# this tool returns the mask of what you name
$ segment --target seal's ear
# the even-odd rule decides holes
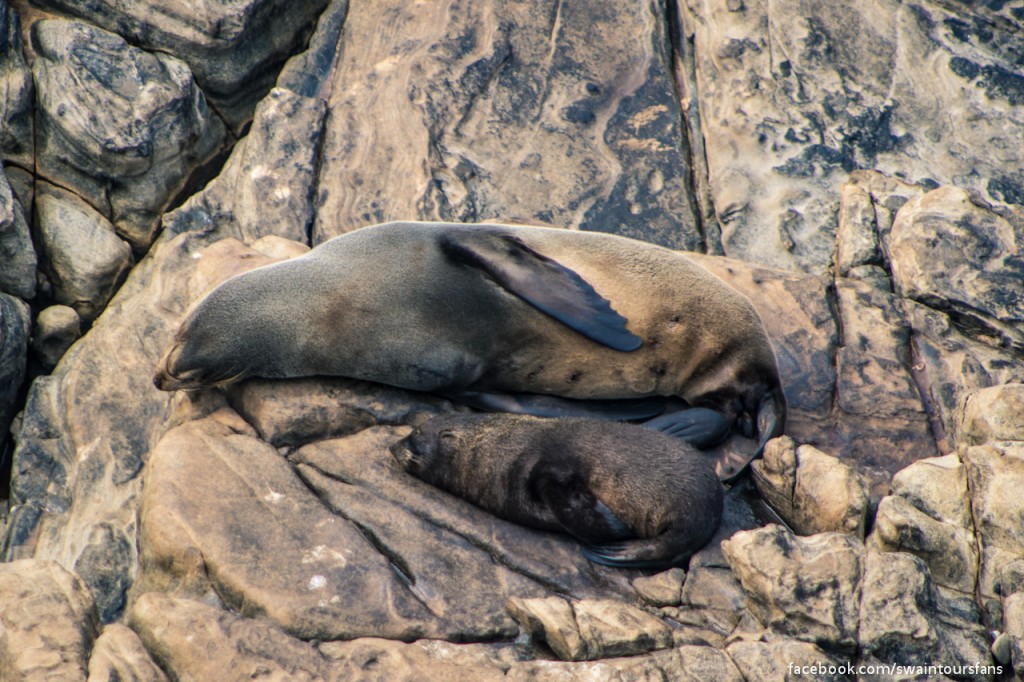
[[[514,236],[480,232],[462,231],[443,235],[440,239],[440,248],[452,261],[479,269],[501,287],[522,299],[539,310],[594,341],[619,351],[634,351],[642,345],[642,339],[626,329],[627,320],[613,309],[609,301],[596,292],[593,287],[574,271],[539,253]]]

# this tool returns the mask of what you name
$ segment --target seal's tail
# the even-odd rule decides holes
[[[596,563],[617,568],[661,569],[684,564],[696,550],[703,546],[704,542],[680,545],[679,538],[668,531],[652,538],[639,538],[597,545],[585,545],[581,547],[582,554],[588,559]]]

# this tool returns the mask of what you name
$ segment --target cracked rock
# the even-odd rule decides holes
[[[168,682],[168,677],[154,662],[137,634],[129,628],[121,624],[113,623],[106,626],[95,642],[89,660],[89,673],[88,682],[119,682],[127,680],[134,682]]]
[[[961,417],[961,425],[958,430],[962,441],[968,445],[979,445],[992,441],[1024,441],[1024,384],[1012,383],[982,389],[968,396]]]
[[[782,437],[768,442],[761,460],[752,463],[753,477],[760,493],[796,533],[806,535],[832,531],[849,533],[863,539],[868,501],[867,487],[855,471],[838,460],[808,445],[796,446],[790,437]]]
[[[36,276],[37,256],[22,204],[9,182],[5,172],[0,171],[0,260],[3,264],[0,274],[0,293],[6,293],[27,300],[32,299],[36,292]]]
[[[686,577],[685,570],[677,567],[651,576],[636,578],[631,584],[644,601],[653,606],[676,606],[680,604],[680,593],[683,582]]]

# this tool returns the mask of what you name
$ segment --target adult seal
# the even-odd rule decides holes
[[[237,275],[210,292],[188,314],[158,366],[154,383],[163,390],[203,388],[249,377],[345,376],[446,395],[479,408],[544,416],[595,416],[614,419],[651,419],[650,425],[705,448],[736,432],[756,440],[722,476],[730,479],[784,427],[785,403],[772,348],[758,314],[747,299],[683,255],[658,246],[609,234],[537,227],[406,222],[367,227],[329,240],[302,256]]]
[[[453,414],[431,419],[392,447],[392,453],[406,471],[501,518],[530,527],[569,533],[582,543],[584,556],[598,563],[620,567],[660,568],[682,564],[713,537],[723,514],[723,489],[708,460],[692,446],[662,433],[636,425],[573,418],[549,419],[507,414]]]

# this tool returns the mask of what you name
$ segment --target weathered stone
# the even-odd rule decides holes
[[[31,72],[24,59],[21,32],[21,23],[17,13],[5,1],[0,7],[0,79],[3,95],[0,99],[0,156],[4,161],[17,163],[27,168],[34,167],[34,141],[32,112],[34,92]],[[0,256],[4,255],[0,249]]]
[[[663,621],[634,606],[613,600],[586,600],[567,602],[555,596],[542,599],[510,599],[507,606],[511,615],[531,636],[546,642],[562,660],[592,660],[634,655],[654,650],[672,647],[673,640],[670,627]]]
[[[338,680],[398,680],[411,682],[432,679],[454,682],[497,682],[505,679],[504,674],[511,666],[525,657],[524,647],[510,643],[487,644],[456,644],[438,640],[421,640],[409,644],[376,638],[362,638],[355,640],[320,643],[319,651],[332,660],[341,663],[342,671]]]
[[[961,441],[968,445],[979,445],[992,441],[1008,440],[1013,441],[1024,441],[1024,384],[1015,383],[986,388],[968,396],[961,417],[961,424],[958,430]]]
[[[978,557],[977,544],[972,531],[966,528],[934,519],[918,509],[907,499],[896,495],[883,498],[879,504],[871,538],[874,546],[884,552],[906,552],[919,557],[926,563],[936,584],[969,594],[973,593],[977,575]]]
[[[97,625],[89,591],[77,577],[50,561],[22,560],[0,565],[0,627],[4,635],[0,638],[0,679],[9,680],[60,682],[79,682],[86,677],[87,657],[96,636]]]
[[[292,447],[320,440],[345,436],[375,425],[414,424],[453,407],[443,399],[383,385],[341,378],[316,378],[288,380],[250,380],[229,388],[229,403],[255,428],[263,440],[277,447]]]
[[[410,640],[425,636],[443,637],[458,632],[446,617],[433,611],[401,577],[401,557],[395,565],[373,545],[355,524],[331,514],[272,447],[258,440],[236,413],[227,410],[171,430],[151,452],[140,518],[140,571],[138,591],[167,590],[198,598],[213,589],[231,606],[249,616],[266,615],[286,631],[302,638],[330,639],[376,636]]]
[[[914,344],[921,369],[919,382],[939,412],[946,430],[956,442],[960,408],[968,395],[990,386],[1024,381],[1024,367],[1019,359],[1024,356],[1024,297],[1021,293],[1021,248],[1024,238],[1024,219],[1004,210],[999,212],[976,204],[964,190],[945,186],[911,200],[899,210],[890,233],[883,241],[890,260],[897,292],[904,297],[904,308],[914,332]]]
[[[189,4],[168,4],[159,0],[125,3],[109,0],[84,4],[73,0],[39,0],[38,5],[72,14],[120,35],[132,43],[160,53],[171,53],[186,63],[218,113],[237,130],[250,119],[254,106],[269,90],[283,62],[304,43],[318,14],[327,4],[327,0],[303,0],[299,3],[280,0],[235,0]]]
[[[862,266],[882,263],[882,257],[879,245],[874,204],[869,190],[858,183],[848,182],[841,187],[840,195],[838,227],[836,237],[836,253],[835,257],[836,275],[846,278],[857,268]]]
[[[258,105],[249,134],[238,143],[218,176],[201,191],[193,195],[179,208],[164,217],[164,228],[173,233],[203,230],[215,231],[220,236],[233,237],[249,243],[270,234],[308,244],[313,218],[313,192],[323,121],[326,111],[324,102],[319,99],[299,96],[285,89],[276,88]]]
[[[129,46],[123,38],[83,23],[47,19],[32,24],[33,47],[37,56],[32,66],[37,90],[37,168],[41,177],[77,193],[108,218],[136,250],[144,251],[153,239],[161,214],[195,169],[217,152],[226,134],[222,122],[211,114],[185,63],[165,53],[151,53]]]
[[[702,682],[706,680],[720,680],[724,682],[742,682],[743,677],[726,653],[704,646],[683,646],[671,650],[655,652],[647,655],[580,663],[540,661],[521,663],[512,666],[504,678],[508,682],[588,682],[596,680],[607,680],[617,682],[631,682],[637,680],[671,680],[681,682]]]
[[[0,293],[7,293],[27,300],[35,297],[37,256],[21,202],[16,196],[4,172],[0,170],[0,262],[3,266],[0,270]],[[0,19],[3,15],[3,6],[0,6]]]
[[[737,641],[730,644],[725,650],[741,672],[746,682],[774,682],[781,680],[792,682],[802,679],[837,681],[850,679],[847,675],[838,671],[839,667],[846,662],[835,659],[811,643],[787,639],[780,639],[768,642],[748,641]]]
[[[3,448],[13,416],[18,409],[18,395],[25,377],[27,350],[31,323],[29,307],[17,298],[0,292],[0,448]]]
[[[777,525],[771,525],[760,529],[738,533],[722,544],[722,549],[748,598],[748,607],[763,624],[787,636],[833,648],[852,648],[856,646],[863,546],[848,534],[828,533],[802,538]]]
[[[559,4],[544,0],[521,3],[472,4],[456,14],[433,5],[412,5],[402,0],[350,6],[339,41],[345,46],[336,68],[318,186],[314,243],[371,223],[410,218],[461,221],[511,220],[614,232],[678,248],[701,249],[702,241],[691,196],[688,145],[682,128],[662,4],[656,1],[594,5]],[[395,30],[380,34],[380,17],[386,17]]]
[[[35,380],[16,438],[12,478],[12,498],[23,508],[36,511],[23,517],[5,540],[7,555],[53,559],[66,566],[74,566],[90,546],[91,587],[100,603],[114,604],[125,597],[119,591],[132,580],[136,565],[138,503],[142,486],[139,475],[150,450],[175,416],[172,397],[152,387],[152,370],[189,302],[227,276],[271,261],[231,239],[208,247],[201,236],[192,235],[156,245],[149,257],[140,262],[88,334],[72,347],[52,375]],[[104,554],[127,546],[128,560],[106,563]],[[92,544],[105,535],[104,527],[110,527],[110,544]]]
[[[911,665],[969,665],[988,660],[988,637],[979,622],[977,607],[969,600],[946,602],[933,588],[927,566],[918,557],[902,552],[893,553],[868,551],[864,558],[864,572],[860,613],[859,641],[862,652],[885,661]]]
[[[51,370],[70,347],[80,336],[81,318],[73,308],[62,305],[55,305],[43,309],[36,318],[31,340],[31,348],[36,358],[44,369]]]
[[[892,480],[891,493],[905,499],[918,509],[933,518],[962,528],[973,529],[967,481],[967,470],[955,453],[943,457],[922,459],[895,474]]]
[[[726,255],[773,265],[821,270],[831,257],[840,187],[855,168],[876,168],[891,175],[932,184],[958,184],[987,194],[993,200],[1024,204],[1023,179],[1017,169],[1024,167],[1024,152],[1016,141],[1022,137],[1024,99],[1019,83],[1020,18],[1001,15],[987,5],[947,7],[936,3],[908,5],[897,0],[879,0],[837,7],[829,3],[745,1],[736,12],[723,3],[689,0],[678,4],[684,73],[699,95],[700,128],[705,144],[710,192]]]
[[[837,459],[807,445],[796,446],[790,437],[771,440],[765,449],[763,459],[752,464],[753,478],[763,496],[797,534],[806,535],[832,531],[848,533],[863,539],[868,503],[867,487],[857,473]]]
[[[983,597],[996,595],[996,585],[1000,583],[1000,576],[1004,566],[1024,556],[1024,507],[1021,503],[1021,492],[1024,488],[1024,446],[994,446],[990,444],[967,448],[963,455],[969,479],[970,498],[975,526],[981,547],[981,563],[978,589]]]
[[[354,679],[341,676],[337,666],[320,656],[311,644],[295,639],[267,620],[258,618],[243,618],[207,604],[157,593],[142,594],[134,603],[128,615],[129,625],[137,632],[156,662],[177,682],[205,682],[209,680],[247,680],[255,678],[270,680],[297,680],[301,682],[328,679]]]
[[[153,661],[137,634],[129,628],[121,624],[113,623],[106,626],[95,642],[88,664],[88,682],[167,682],[167,676]]]
[[[58,304],[72,307],[84,321],[92,321],[104,308],[134,263],[130,246],[117,236],[111,223],[76,195],[43,182],[37,190],[36,201],[37,230],[42,254],[41,269],[46,273],[53,287],[52,296]]]
[[[554,592],[579,599],[635,597],[628,580],[636,573],[598,566],[584,559],[575,540],[565,534],[536,531],[495,517],[468,503],[404,473],[387,448],[407,433],[408,428],[372,427],[350,437],[306,445],[289,456],[302,480],[331,512],[357,527],[400,572],[406,589],[438,616],[434,626],[441,632],[459,632],[459,639],[485,639],[515,635],[516,625],[503,610],[508,597],[535,598]]]
[[[680,592],[687,573],[681,568],[673,568],[653,575],[634,579],[632,583],[634,588],[644,601],[653,606],[675,606],[680,604]]]

